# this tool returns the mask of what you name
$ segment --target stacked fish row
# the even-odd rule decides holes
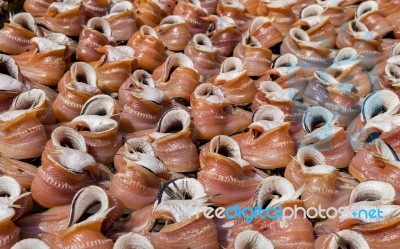
[[[24,5],[26,12],[13,15],[0,31],[0,207],[0,248],[262,248],[400,248],[400,158],[399,128],[400,60],[400,3],[395,0],[366,1],[278,0],[144,0],[134,1],[80,0],[27,0]],[[343,209],[342,213],[332,218],[316,213],[311,220],[300,211],[291,219],[254,218],[250,224],[244,217],[208,219],[202,212],[217,207],[236,206],[241,208],[298,207],[304,208]],[[380,210],[382,216],[373,218],[352,214],[360,210]],[[33,166],[33,158],[40,158],[40,167]]]

